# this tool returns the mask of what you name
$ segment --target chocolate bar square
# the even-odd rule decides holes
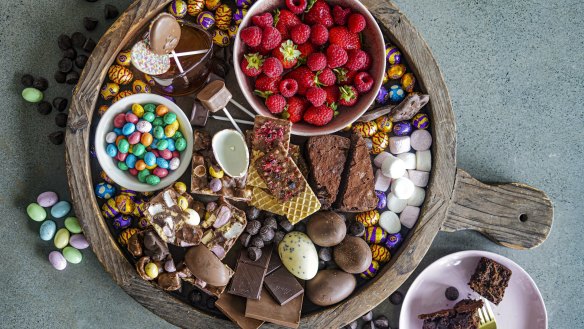
[[[272,150],[255,160],[254,165],[259,175],[264,181],[269,191],[280,201],[287,201],[303,192],[306,187],[306,182],[298,168],[292,159],[287,155],[287,151],[282,144],[277,144]]]
[[[304,289],[298,282],[296,278],[284,267],[281,267],[269,275],[264,280],[265,286],[273,297],[280,305],[284,305],[303,293]]]

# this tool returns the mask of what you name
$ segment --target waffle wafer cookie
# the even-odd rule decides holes
[[[320,209],[321,205],[313,191],[308,187],[300,194],[294,198],[286,202],[282,203],[262,188],[254,187],[252,196],[251,205],[257,208],[279,215],[286,216],[291,223],[295,224]]]

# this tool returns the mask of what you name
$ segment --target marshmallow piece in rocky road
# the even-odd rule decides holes
[[[391,178],[384,175],[383,174],[381,169],[377,169],[375,175],[375,185],[374,189],[378,191],[386,191],[390,188]]]
[[[404,161],[407,170],[408,169],[415,169],[416,167],[416,157],[415,153],[408,152],[406,153],[398,154],[397,157],[398,158]]]
[[[382,213],[381,213],[379,221],[379,226],[389,234],[393,234],[398,233],[401,229],[401,224],[399,218],[397,214],[391,211],[386,211]]]
[[[400,217],[400,221],[402,225],[410,229],[414,226],[418,219],[420,212],[420,208],[418,207],[408,206],[401,212]]]
[[[418,129],[420,130],[415,130],[411,135],[410,143],[412,148],[415,150],[420,151],[429,150],[432,144],[432,138],[431,133],[426,130]]]
[[[424,151],[417,151],[416,154],[416,170],[429,172],[431,169],[431,162],[432,164],[431,156],[431,152],[428,150]]]
[[[419,207],[423,204],[425,197],[425,191],[423,188],[415,186],[414,188],[414,192],[410,198],[407,201],[408,206],[412,206]]]
[[[392,178],[399,178],[403,176],[406,172],[406,165],[404,161],[392,155],[388,155],[384,160],[381,167],[382,173],[386,176]]]
[[[410,136],[395,136],[389,138],[389,147],[390,153],[395,154],[399,154],[409,152],[411,149],[410,140]]]
[[[387,196],[387,209],[395,213],[400,213],[406,208],[407,204],[407,200],[397,198],[394,194],[395,193],[389,193]]]
[[[381,168],[382,166],[383,161],[389,156],[391,155],[391,154],[385,151],[384,151],[375,156],[375,157],[373,161],[374,165],[378,168]]]
[[[408,199],[413,195],[415,187],[414,185],[408,178],[404,177],[401,177],[391,182],[391,191],[397,198],[406,200]]]
[[[429,172],[414,170],[408,170],[408,174],[409,178],[414,184],[415,186],[422,187],[426,187],[428,183],[430,174]]]

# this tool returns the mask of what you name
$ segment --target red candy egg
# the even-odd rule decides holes
[[[131,113],[126,113],[125,116],[126,121],[135,124],[139,121],[139,119],[135,114]]]
[[[163,168],[157,167],[153,170],[153,174],[159,177],[159,178],[163,178],[167,176],[168,174],[168,170]]]
[[[138,174],[138,170],[134,168],[131,168],[128,170],[131,175],[136,176]]]
[[[128,140],[129,144],[134,145],[139,143],[141,138],[141,133],[137,131],[133,133],[128,137]]]
[[[113,121],[114,123],[114,127],[118,128],[122,128],[126,122],[126,119],[125,114],[121,113],[115,116]]]
[[[125,161],[126,157],[127,157],[128,153],[122,153],[118,152],[117,156],[116,154],[116,159],[119,161]]]
[[[179,152],[175,150],[175,151],[172,152],[172,157],[175,158],[179,158],[180,156],[180,152]]]
[[[159,151],[160,156],[164,159],[166,160],[170,160],[172,157],[172,152],[170,150],[166,149]]]

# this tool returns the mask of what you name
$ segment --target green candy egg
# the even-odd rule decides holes
[[[156,185],[160,183],[160,178],[158,176],[154,175],[148,175],[145,180],[147,184],[152,185],[152,186]]]
[[[159,139],[161,139],[165,137],[164,132],[164,128],[163,130],[162,126],[155,126],[153,130],[153,134],[154,138]]]
[[[65,219],[64,224],[67,229],[70,232],[75,234],[83,232],[77,218],[75,217],[69,217]]]
[[[144,120],[152,123],[156,117],[154,113],[152,112],[145,112],[142,118]]]
[[[180,131],[176,131],[174,135],[173,134],[172,139],[176,140],[176,139],[184,137],[183,136],[183,135]]]
[[[25,88],[22,92],[22,96],[25,101],[32,103],[38,103],[42,101],[44,97],[44,96],[43,92],[35,88]]]
[[[35,221],[40,222],[46,219],[47,215],[46,210],[36,203],[32,203],[27,206],[27,213],[30,218]]]
[[[140,182],[144,183],[146,182],[146,178],[150,175],[150,171],[148,169],[144,169],[138,173],[137,177]]]
[[[118,161],[117,165],[119,169],[123,171],[127,171],[129,168],[126,163],[122,161]]]
[[[168,148],[168,141],[164,139],[160,140],[159,140],[157,145],[157,149],[162,151]]]
[[[146,149],[144,145],[140,143],[133,145],[132,153],[136,156],[139,157],[143,155],[144,154]]]
[[[67,246],[67,245],[69,241],[70,235],[69,231],[65,228],[60,228],[55,235],[54,240],[54,244],[56,248],[61,249]]]
[[[178,138],[175,142],[175,147],[177,151],[181,152],[185,150],[187,146],[187,143],[185,139],[181,137],[182,138]]]
[[[146,113],[147,112],[155,112],[156,108],[156,105],[151,103],[147,104],[146,103],[143,107]]]
[[[128,153],[130,144],[129,143],[126,139],[120,139],[117,146],[120,153]]]
[[[158,117],[157,117],[152,121],[152,125],[155,126],[160,126],[164,124],[164,122],[162,118]]]
[[[76,264],[80,263],[82,259],[82,255],[80,251],[77,249],[70,246],[68,246],[63,249],[63,255],[64,257],[69,263]]]
[[[163,119],[166,124],[172,124],[177,118],[176,114],[170,112],[165,115],[164,115]]]

